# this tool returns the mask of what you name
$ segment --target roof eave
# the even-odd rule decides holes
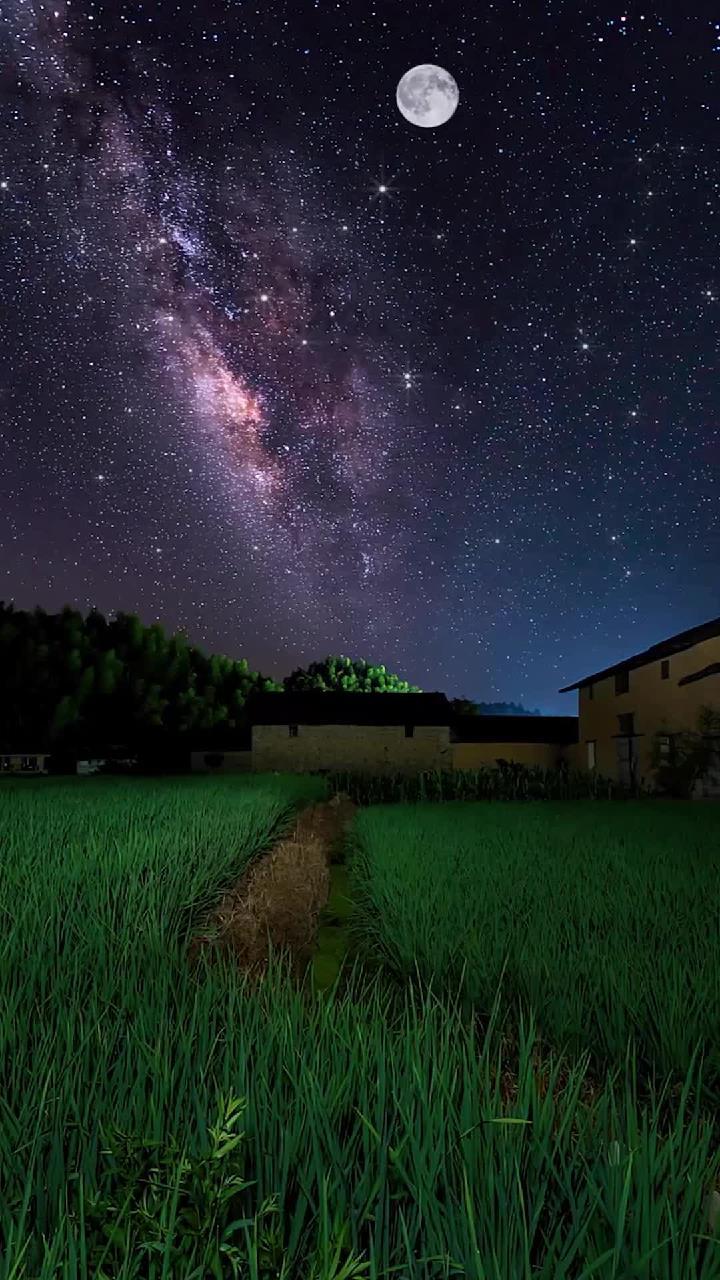
[[[678,681],[678,686],[682,686],[701,681],[715,675],[720,674],[720,664],[714,663],[696,672],[690,673]]]
[[[720,618],[715,618],[699,626],[680,633],[656,644],[641,652],[558,690],[561,693],[573,691],[609,677],[623,670],[631,670],[661,659],[675,653],[683,652],[706,640],[720,635]]]

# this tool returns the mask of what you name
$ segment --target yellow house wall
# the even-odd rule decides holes
[[[567,764],[570,770],[582,770],[587,768],[587,750],[584,742],[579,742],[565,745],[562,749],[562,757]]]
[[[564,748],[556,744],[536,743],[453,743],[452,748],[452,768],[460,770],[472,770],[495,765],[498,758],[523,765],[551,768],[556,766],[564,754]]]
[[[321,769],[366,772],[418,772],[429,769],[452,769],[452,754],[447,727],[415,726],[413,737],[406,739],[403,726],[299,725],[296,738],[289,737],[288,725],[252,726],[252,771],[308,772]]]
[[[592,700],[587,687],[579,689],[580,767],[587,768],[587,740],[596,740],[596,769],[602,774],[614,778],[618,775],[615,735],[620,734],[618,714],[634,712],[634,730],[639,736],[635,742],[638,776],[651,781],[650,755],[654,733],[666,729],[670,732],[696,729],[700,708],[709,705],[720,711],[720,676],[712,676],[689,685],[677,687],[681,678],[720,660],[720,637],[715,637],[669,657],[669,679],[661,679],[661,661],[657,660],[629,671],[629,692],[616,696],[614,675],[594,683]]]

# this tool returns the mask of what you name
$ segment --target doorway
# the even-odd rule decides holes
[[[628,788],[634,785],[636,773],[636,755],[634,745],[634,738],[629,736],[616,737],[617,767],[617,775],[619,783]]]

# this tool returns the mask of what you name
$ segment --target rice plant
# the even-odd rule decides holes
[[[401,803],[495,800],[499,801],[597,799],[627,799],[631,796],[619,783],[591,772],[518,765],[512,762],[500,761],[498,767],[489,766],[476,770],[440,770],[417,773],[396,773],[374,774],[346,771],[333,772],[325,775],[331,792],[347,794],[356,804],[367,805]],[[639,794],[637,787],[632,794],[633,798]]]
[[[602,803],[377,807],[359,811],[350,858],[350,881],[356,906],[353,929],[365,953],[402,978],[415,972],[454,991],[458,986],[479,1008],[489,1008],[502,974],[505,1005],[531,1007],[546,1035],[557,1045],[591,1049],[605,1061],[622,1062],[631,1033],[647,1069],[687,1071],[697,1043],[707,1055],[709,1075],[720,1084],[720,983],[716,980],[720,967],[720,809],[651,801],[619,806]]]
[[[302,780],[273,779],[23,784],[0,790],[0,1081],[0,1280],[204,1280],[209,1277],[285,1280],[481,1277],[487,1280],[606,1280],[649,1275],[661,1280],[720,1279],[720,1253],[709,1229],[707,1200],[720,1171],[711,1122],[698,1105],[704,1063],[690,1060],[679,1094],[670,1096],[658,1081],[640,1098],[632,1057],[589,1091],[586,1058],[568,1062],[542,1049],[532,1015],[521,1019],[514,1044],[503,1038],[499,988],[482,1030],[471,1007],[412,975],[402,986],[355,971],[322,997],[297,987],[276,963],[260,987],[243,979],[231,963],[187,965],[187,938],[195,917],[288,820],[292,805],[315,795]]]

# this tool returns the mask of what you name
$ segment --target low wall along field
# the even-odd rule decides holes
[[[412,737],[406,737],[404,726],[299,725],[297,736],[290,736],[288,725],[254,725],[252,744],[253,770],[260,772],[274,770],[307,772],[324,769],[350,769],[375,773],[408,771],[413,772],[429,769],[452,768],[452,759],[448,728],[444,726],[415,726]]]
[[[566,755],[565,749],[554,744],[540,743],[515,743],[459,742],[452,744],[452,768],[457,769],[473,770],[495,765],[498,758],[525,766],[538,766],[544,768],[554,768]]]

